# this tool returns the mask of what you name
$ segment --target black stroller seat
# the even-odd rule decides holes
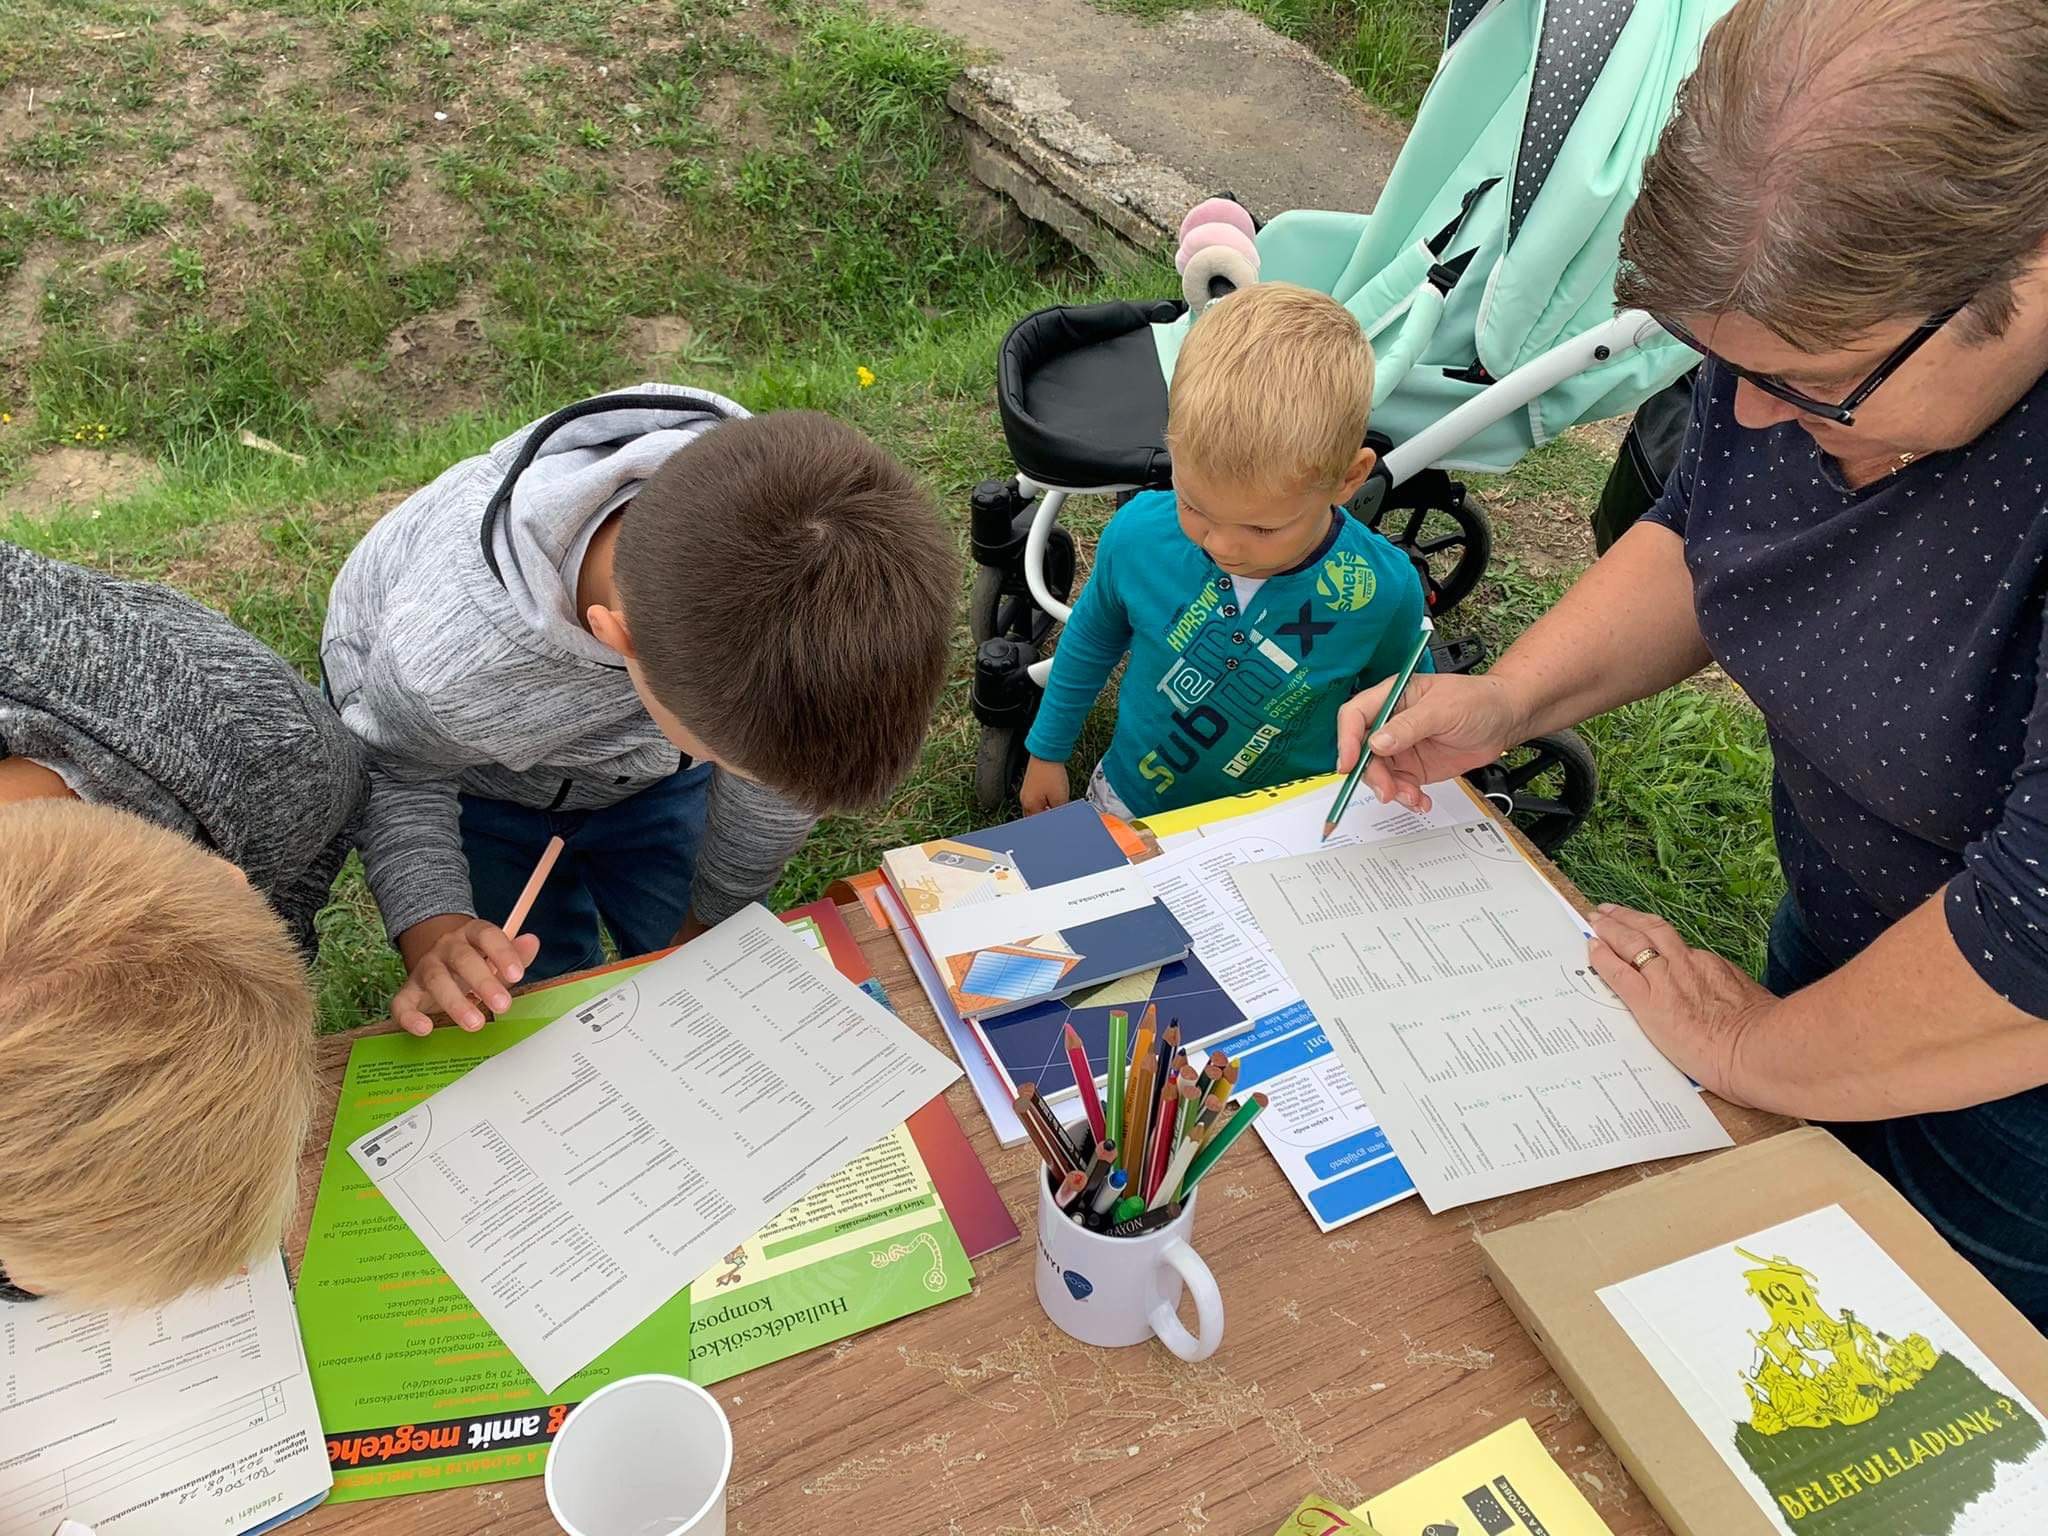
[[[1007,444],[1020,472],[1043,486],[1073,489],[1117,487],[1165,489],[1173,483],[1165,439],[1168,398],[1151,326],[1176,320],[1188,306],[1178,299],[1146,302],[1122,301],[1044,309],[1027,316],[1008,332],[998,356],[998,406]]]

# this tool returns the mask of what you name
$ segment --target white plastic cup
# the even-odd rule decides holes
[[[726,1536],[726,1491],[733,1458],[732,1430],[723,1409],[703,1387],[672,1375],[648,1374],[621,1379],[598,1390],[572,1411],[555,1436],[544,1468],[544,1488],[550,1512],[567,1536]]]
[[[1054,1203],[1047,1178],[1039,1179],[1037,1294],[1051,1322],[1088,1345],[1123,1348],[1156,1338],[1182,1361],[1200,1362],[1214,1353],[1223,1339],[1223,1302],[1211,1271],[1190,1245],[1198,1191],[1191,1191],[1177,1219],[1148,1234],[1120,1238],[1089,1231]],[[1184,1289],[1194,1299],[1198,1329],[1190,1334],[1176,1312]]]

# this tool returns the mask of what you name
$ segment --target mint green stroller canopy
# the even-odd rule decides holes
[[[1621,225],[1640,185],[1642,164],[1669,116],[1676,92],[1697,61],[1705,33],[1734,0],[1454,0],[1447,23],[1445,54],[1377,206],[1370,214],[1301,210],[1279,214],[1256,235],[1260,281],[1285,281],[1331,293],[1357,317],[1373,341],[1377,366],[1372,427],[1400,444],[1514,369],[1612,316]],[[1453,470],[1502,470],[1573,424],[1626,413],[1697,361],[1688,348],[1662,336],[1573,375],[1474,436],[1439,463]],[[1191,316],[1153,327],[1161,368],[1169,380]]]

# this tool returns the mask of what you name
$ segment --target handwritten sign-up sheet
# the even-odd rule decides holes
[[[853,984],[819,966],[786,927],[756,905],[581,1007],[354,1143],[349,1151],[540,1386],[551,1391],[771,1219],[850,1163],[958,1076],[958,1068]]]
[[[1684,1075],[1659,1053],[1586,959],[1589,934],[1568,904],[1493,822],[1478,823],[1237,868],[1233,874],[1246,904],[1321,1024],[1429,1208],[1437,1211],[1614,1167],[1728,1145],[1729,1138]]]

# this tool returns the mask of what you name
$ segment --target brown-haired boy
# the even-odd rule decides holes
[[[9,1292],[57,1293],[70,1305],[151,1304],[223,1279],[279,1240],[296,1199],[300,1149],[314,1102],[314,1003],[300,955],[279,916],[232,863],[128,811],[65,797],[0,804],[0,1145],[0,1262]]]
[[[378,523],[348,560],[333,588],[321,655],[331,697],[371,753],[372,795],[362,850],[369,883],[410,972],[391,1009],[401,1026],[424,1033],[436,1009],[472,1030],[509,1003],[508,984],[603,962],[600,922],[624,954],[656,949],[767,895],[819,812],[880,801],[915,763],[949,662],[959,572],[952,537],[905,469],[857,431],[813,412],[753,416],[713,393],[652,384],[574,404],[449,470]],[[567,846],[517,942],[498,928],[551,835]]]

